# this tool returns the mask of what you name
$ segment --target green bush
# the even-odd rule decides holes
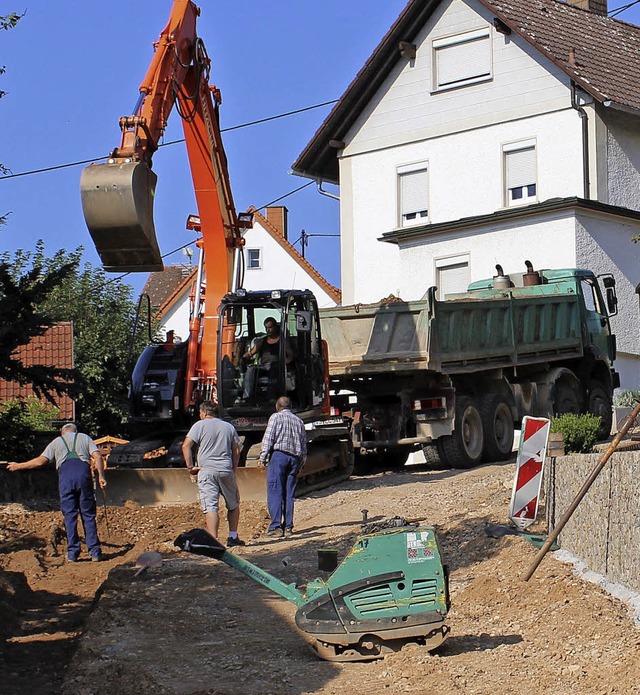
[[[30,397],[23,401],[14,399],[0,403],[0,431],[2,435],[0,442],[0,460],[16,460],[21,461],[28,460],[38,455],[41,451],[34,453],[39,432],[47,431],[52,429],[51,421],[60,418],[59,408],[43,403],[34,397]]]
[[[565,453],[588,453],[592,451],[594,443],[597,441],[598,433],[601,418],[590,414],[577,415],[568,413],[556,417],[551,420],[550,431],[556,433],[561,433],[564,438]]]
[[[636,390],[623,390],[616,395],[614,399],[614,405],[620,407],[633,407],[636,405],[636,401],[640,399],[640,391]]]

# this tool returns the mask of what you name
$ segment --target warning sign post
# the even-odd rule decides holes
[[[525,416],[523,420],[512,495],[509,513],[509,517],[520,529],[524,529],[536,522],[543,474],[543,469],[550,426],[550,420],[546,418],[537,418]]]

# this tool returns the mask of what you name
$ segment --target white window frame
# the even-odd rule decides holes
[[[492,80],[493,76],[492,35],[491,28],[488,26],[481,29],[432,40],[433,93],[470,85]],[[474,44],[479,45],[486,40],[487,70],[476,69],[476,75],[472,68],[466,78],[462,76],[458,79],[448,79],[445,83],[442,73],[442,59],[449,48],[450,57],[456,52],[471,48]]]
[[[425,224],[429,223],[429,195],[430,191],[429,180],[429,164],[427,160],[419,162],[399,166],[396,168],[397,186],[397,195],[398,227],[407,227]],[[405,210],[405,199],[403,193],[403,181],[407,181],[409,175],[418,175],[424,173],[424,179],[426,190],[424,200],[420,199],[419,204],[412,206],[416,209]]]
[[[258,270],[262,269],[262,257],[263,259],[262,249],[258,247],[251,248],[246,248],[246,270]],[[257,252],[258,256],[258,265],[250,265],[250,252]]]
[[[435,270],[434,275],[437,288],[437,293],[436,298],[441,301],[444,299],[446,293],[442,289],[440,280],[443,269],[455,267],[455,266],[466,267],[467,273],[467,277],[464,286],[460,291],[465,292],[470,282],[470,253],[465,253],[452,256],[441,257],[434,259]]]
[[[514,207],[533,203],[538,201],[538,179],[537,144],[535,139],[509,143],[502,146],[503,173],[503,198],[505,207]],[[512,153],[533,151],[533,181],[528,185],[525,181],[521,186],[510,187],[508,164],[508,156]],[[534,191],[530,190],[533,185]],[[519,196],[515,195],[519,192]]]

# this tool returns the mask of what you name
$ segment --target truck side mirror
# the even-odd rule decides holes
[[[616,315],[618,312],[618,302],[615,290],[615,288],[611,287],[606,287],[606,298],[608,313],[610,317]]]

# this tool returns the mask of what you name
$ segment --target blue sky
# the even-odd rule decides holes
[[[172,0],[110,0],[106,2],[80,2],[69,0],[17,0],[0,8],[0,14],[27,11],[17,28],[0,34],[0,63],[8,69],[0,78],[0,88],[8,93],[0,102],[2,137],[0,161],[15,174],[108,155],[121,142],[117,119],[132,112],[140,83],[152,57],[152,46],[169,17]],[[201,0],[198,30],[212,60],[211,81],[222,90],[221,123],[224,129],[339,98],[407,2],[403,0],[289,0],[261,1]],[[79,192],[80,165],[64,169],[0,180],[0,214],[11,212],[8,224],[0,229],[0,250],[33,249],[37,240],[43,238],[48,252],[85,246],[85,259],[97,265],[99,260],[83,220]],[[236,206],[240,212],[250,205],[261,207],[307,182],[288,173],[291,166],[331,108],[324,108],[223,134]],[[155,220],[161,252],[165,254],[194,238],[185,228],[186,217],[196,210],[185,147],[181,143],[162,148],[154,156],[154,168],[159,178],[156,194]],[[281,201],[289,210],[289,240],[295,243],[301,233],[338,235],[338,202],[322,196],[312,186]],[[340,285],[338,237],[312,237],[305,255],[332,284]],[[180,118],[174,111],[165,135],[166,142],[182,138]],[[640,6],[633,6],[618,18],[640,24]],[[138,292],[146,277],[145,273],[125,278]],[[181,252],[166,257],[165,264],[188,262]],[[610,1],[610,10],[626,3]]]

